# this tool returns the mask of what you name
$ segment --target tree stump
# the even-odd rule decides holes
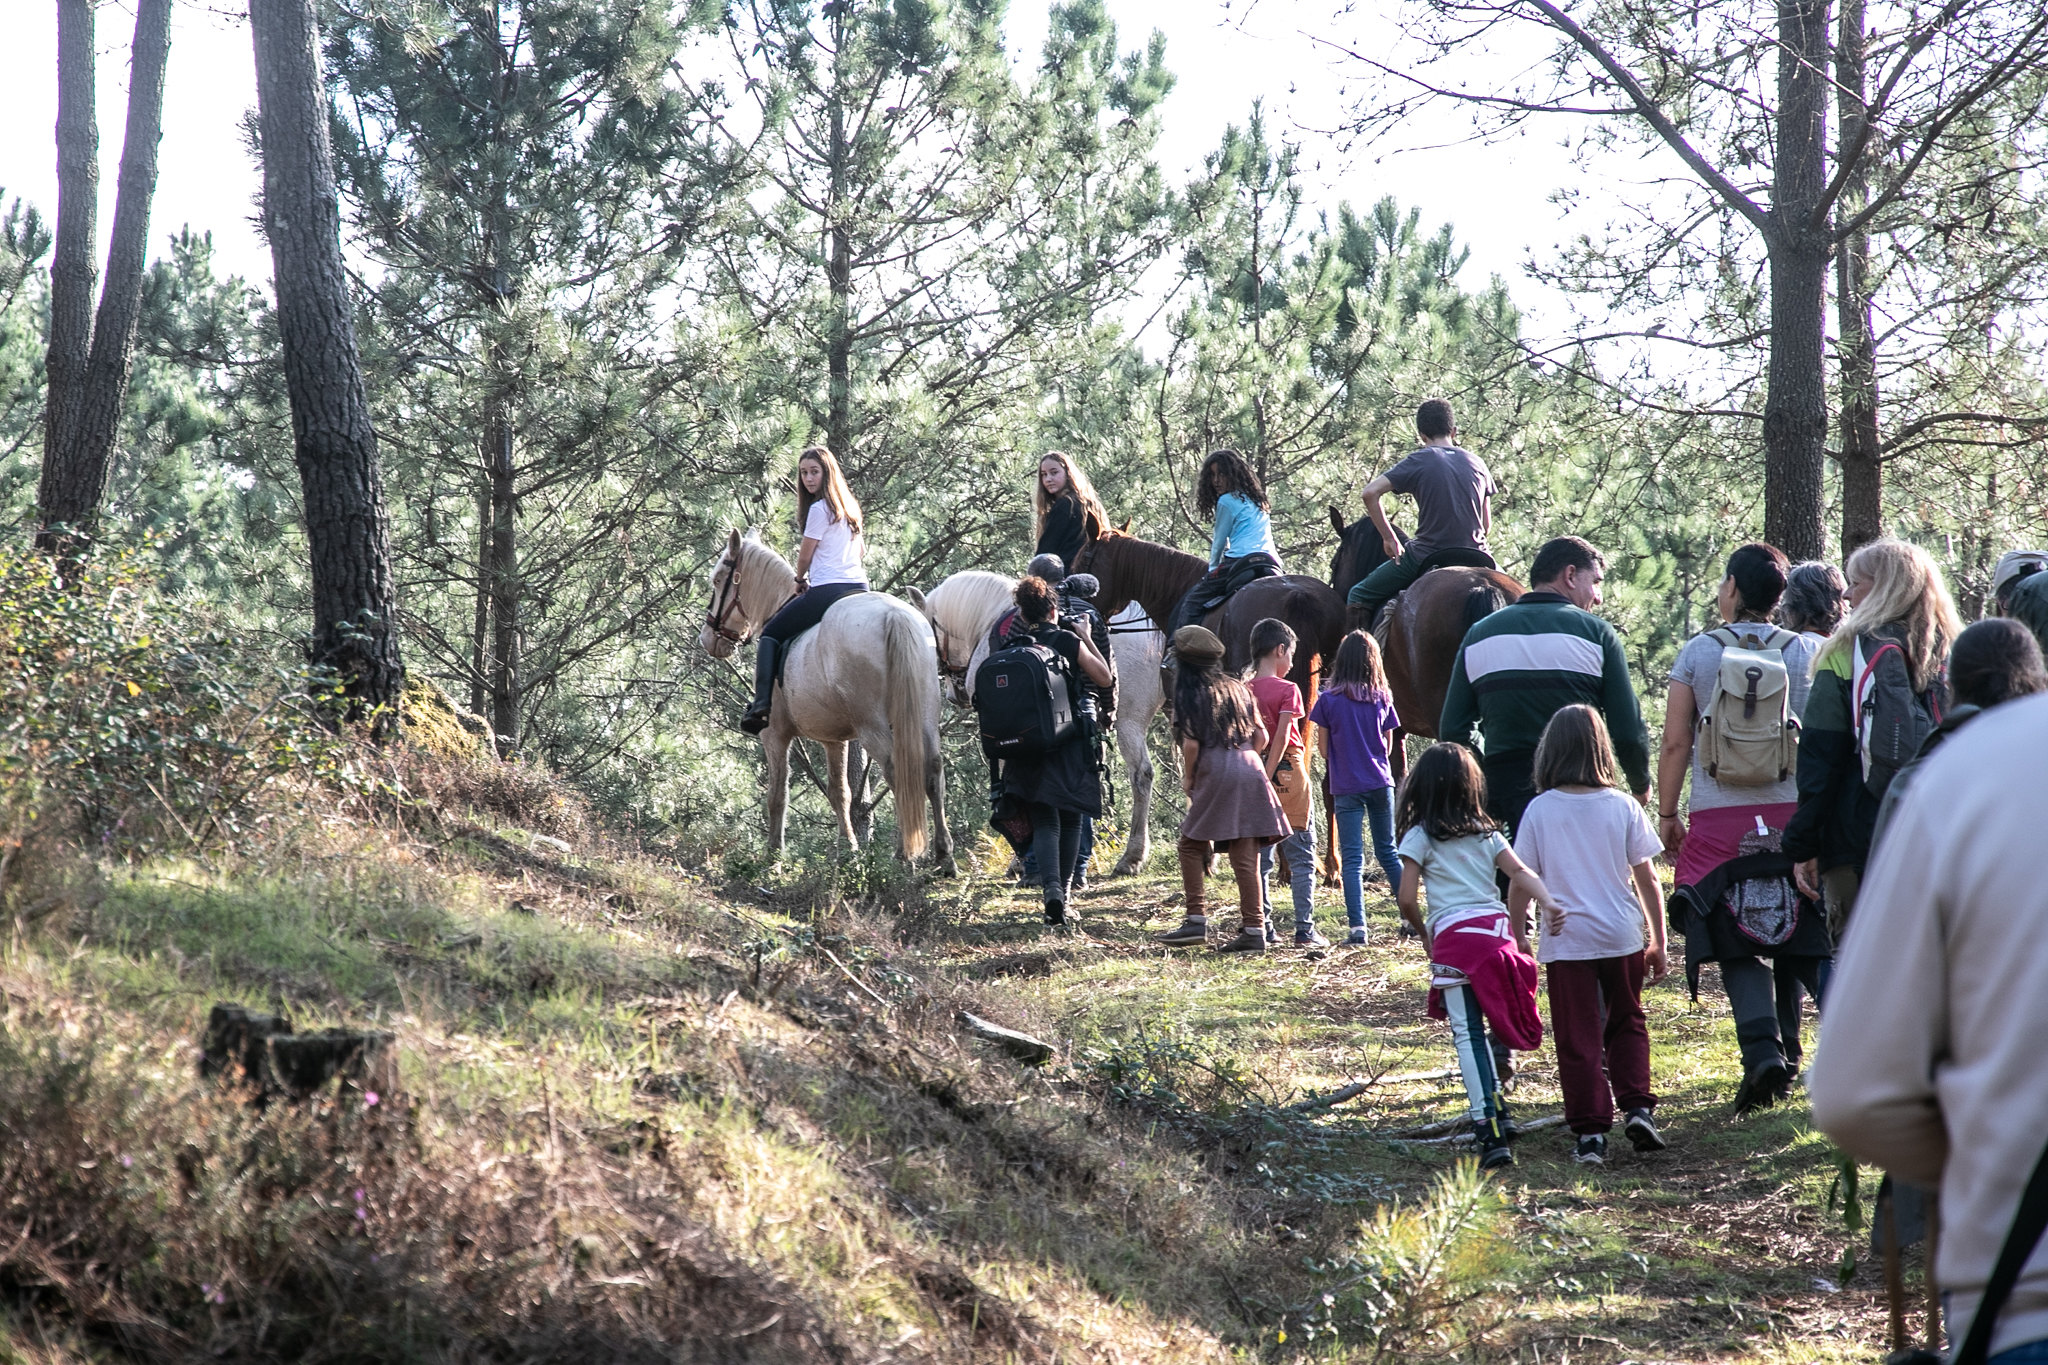
[[[399,1089],[399,1069],[395,1035],[387,1031],[335,1029],[297,1035],[287,1017],[258,1012],[224,1001],[212,1007],[201,1046],[200,1074],[204,1078],[221,1077],[250,1086],[259,1105],[273,1098],[308,1100],[334,1080],[342,1092],[354,1091],[372,1103],[381,1103]]]

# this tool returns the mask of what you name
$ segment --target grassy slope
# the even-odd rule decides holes
[[[916,1360],[1205,1360],[1292,1354],[1277,1341],[1320,1287],[1303,1262],[1340,1252],[1378,1203],[1420,1199],[1453,1150],[1388,1141],[1383,1134],[1457,1109],[1451,1079],[1398,1079],[1449,1065],[1443,1029],[1422,1019],[1420,954],[1393,939],[1390,903],[1376,903],[1372,947],[1238,962],[1150,948],[1145,934],[1173,922],[1165,880],[1128,878],[1086,892],[1084,932],[1050,938],[1025,899],[985,876],[904,895],[883,857],[791,864],[762,883],[727,883],[583,838],[564,856],[503,820],[446,814],[428,828],[365,824],[300,834],[260,864],[156,865],[110,873],[8,939],[0,1192],[23,1239],[0,1259],[5,1358]],[[1515,1359],[1850,1360],[1871,1356],[1877,1323],[1868,1269],[1847,1293],[1819,1292],[1848,1239],[1823,1205],[1833,1167],[1796,1105],[1738,1123],[1727,1113],[1736,1065],[1721,1000],[1653,992],[1657,1069],[1673,1151],[1588,1174],[1570,1164],[1558,1132],[1532,1134],[1507,1181],[1517,1294],[1496,1343]],[[399,1034],[408,1091],[376,1111],[250,1112],[192,1080],[192,1039],[216,999],[288,1008],[299,1025],[374,1024]],[[1064,1042],[1062,1064],[1030,1073],[955,1035],[961,1006]],[[1323,1121],[1277,1120],[1261,1108],[1367,1076],[1380,1083]],[[1519,1112],[1555,1112],[1553,1069],[1541,1053],[1523,1067]],[[1111,1103],[1103,1059],[1141,1068],[1149,1103]]]

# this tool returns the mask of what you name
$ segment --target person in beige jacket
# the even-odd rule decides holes
[[[2048,771],[2048,696],[2034,696],[1998,707],[1955,735],[1922,765],[1867,871],[1856,924],[1835,971],[1809,1085],[1815,1122],[1847,1152],[1912,1184],[1940,1187],[1938,1275],[1953,1341],[1965,1335],[2028,1180],[2048,1141],[2048,883],[2037,860],[2045,828],[2041,794]],[[1991,1347],[1994,1362],[2048,1361],[2048,1240],[2031,1256],[1998,1320]]]

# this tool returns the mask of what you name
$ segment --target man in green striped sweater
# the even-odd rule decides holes
[[[1606,561],[1592,545],[1578,537],[1559,537],[1542,545],[1531,568],[1532,588],[1519,601],[1478,621],[1467,633],[1455,663],[1438,732],[1441,739],[1483,749],[1489,811],[1513,831],[1532,797],[1533,752],[1549,719],[1562,707],[1583,702],[1603,713],[1617,758],[1638,801],[1648,800],[1650,747],[1619,637],[1610,625],[1590,611],[1601,604]]]

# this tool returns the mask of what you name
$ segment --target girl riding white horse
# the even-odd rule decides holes
[[[848,846],[857,847],[847,777],[847,742],[856,740],[881,762],[896,799],[900,856],[910,861],[927,851],[926,806],[930,807],[933,852],[944,875],[955,873],[952,843],[944,812],[944,784],[938,727],[939,705],[938,661],[930,625],[920,612],[894,596],[863,590],[833,601],[815,626],[788,643],[761,740],[768,768],[767,828],[772,849],[784,848],[791,741],[802,737],[822,742],[828,759],[828,799]],[[698,643],[714,658],[728,658],[793,597],[797,576],[784,559],[750,532],[744,539],[735,529],[713,568],[710,603]]]

